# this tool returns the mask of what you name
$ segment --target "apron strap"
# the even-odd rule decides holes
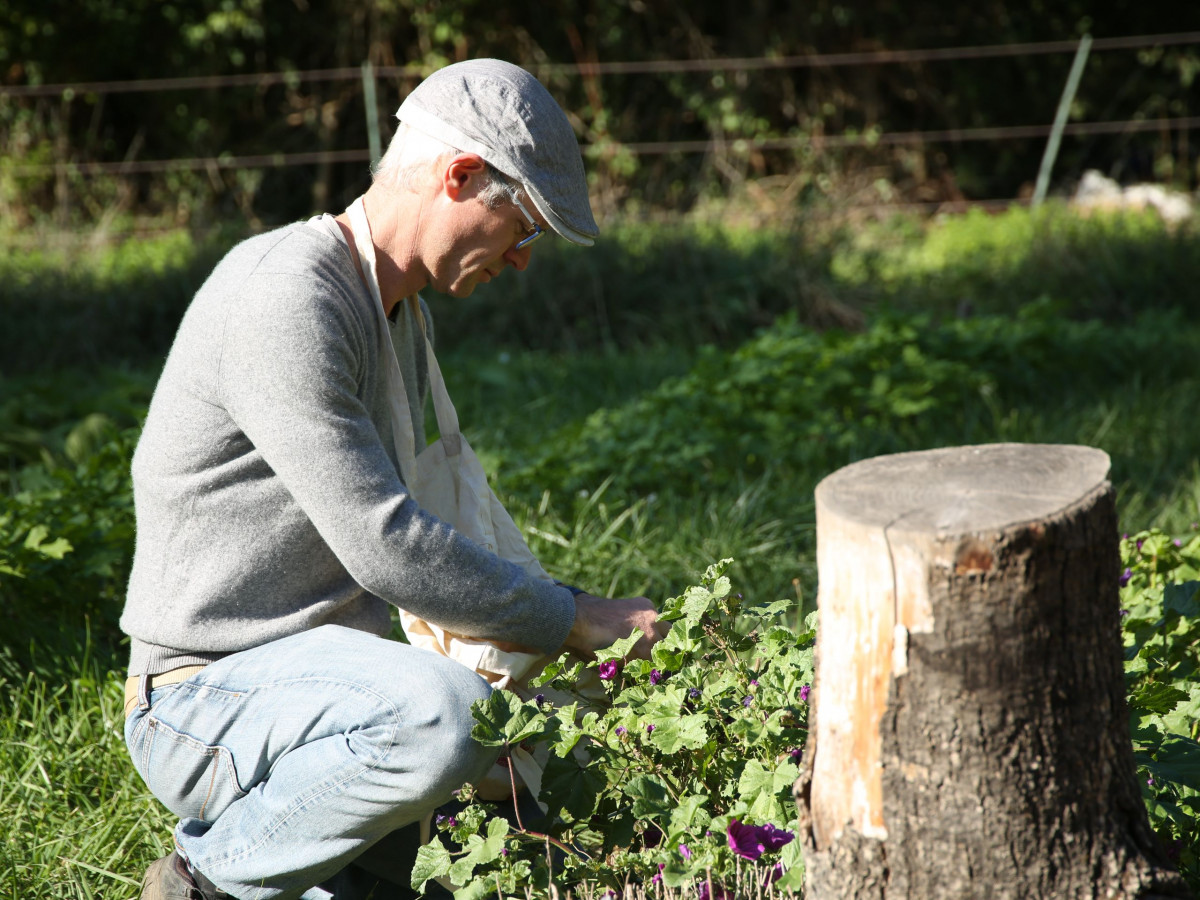
[[[406,479],[416,477],[416,459],[413,420],[406,389],[392,340],[390,325],[384,312],[378,281],[376,254],[361,195],[351,205],[348,210],[354,240],[376,311],[381,331],[381,349],[387,368],[387,384],[393,438],[402,476]],[[431,389],[439,431],[448,452],[457,452],[461,444],[459,421],[426,331],[424,317],[421,311],[418,297],[414,294],[407,299],[425,340]]]

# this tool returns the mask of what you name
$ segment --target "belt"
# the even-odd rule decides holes
[[[124,710],[126,718],[138,707],[144,703],[148,704],[149,693],[154,688],[180,683],[187,680],[204,669],[203,665],[183,666],[157,675],[132,676],[126,679],[124,696],[125,696]]]

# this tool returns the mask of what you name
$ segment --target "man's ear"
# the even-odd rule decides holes
[[[473,179],[483,175],[486,171],[486,163],[479,155],[471,153],[461,153],[453,158],[444,168],[442,178],[442,188],[451,199],[457,200],[467,191]]]

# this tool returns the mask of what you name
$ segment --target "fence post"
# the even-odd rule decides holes
[[[1089,52],[1092,41],[1090,34],[1085,34],[1080,40],[1064,90],[1059,102],[1049,139],[1040,166],[1031,205],[1035,208],[1044,200],[1048,187],[1050,174],[1053,167],[1071,105],[1078,87]]]
[[[376,95],[376,85],[372,63],[368,60],[362,63],[361,70],[369,151],[372,169],[379,160],[382,154]]]

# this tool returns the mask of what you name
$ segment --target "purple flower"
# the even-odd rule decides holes
[[[772,824],[768,823],[760,827],[760,838],[767,851],[777,851],[795,839],[795,835],[789,831],[778,828]]]
[[[1182,540],[1180,539],[1175,539],[1173,544],[1177,547],[1182,547]]]
[[[698,883],[697,888],[697,900],[733,900],[733,895],[729,894],[720,884],[712,884],[712,888],[710,893],[710,883],[707,879]]]
[[[800,701],[807,703],[809,699],[810,691],[811,689],[809,685],[804,685],[800,688],[799,695]]]
[[[1136,549],[1140,551],[1141,550],[1143,545],[1143,540],[1139,538],[1136,542]]]
[[[648,734],[652,733],[655,729],[655,725],[652,723],[646,725],[646,733]]]
[[[665,867],[665,863],[659,863],[657,873],[651,878],[651,884],[662,884],[662,873]]]
[[[738,855],[752,861],[757,861],[764,852],[775,851],[794,840],[794,836],[791,832],[777,828],[770,823],[760,826],[752,826],[739,823],[737,819],[733,819],[727,829],[727,845]]]
[[[1155,781],[1153,775],[1150,775],[1147,780],[1147,785],[1154,785]]]
[[[612,680],[619,673],[619,666],[616,660],[609,660],[599,664],[598,671],[599,678],[604,681]]]
[[[456,820],[453,816],[439,815],[435,818],[438,825],[444,825],[447,827],[454,827],[458,824]]]
[[[652,669],[649,678],[651,685],[657,685],[665,677],[658,669]]]
[[[759,684],[758,680],[757,679],[753,679],[748,683],[752,686],[758,686]]]
[[[534,699],[535,704],[539,706],[545,702],[545,694],[537,694]]]
[[[752,705],[754,699],[752,695],[746,695],[743,699],[742,704],[744,707],[748,707]]]
[[[1132,572],[1130,568],[1126,568],[1119,579],[1119,586],[1123,588],[1128,584],[1132,577]]]
[[[501,855],[507,857],[510,853],[509,849],[506,847],[501,849]]]
[[[686,844],[680,843],[678,847],[679,852],[683,859],[688,860],[692,859],[692,853]]]
[[[795,748],[790,751],[790,757],[792,761],[798,763],[801,759],[803,751],[802,748]]]
[[[688,695],[690,699],[698,699],[701,695],[701,689],[693,687],[689,690]]]
[[[626,733],[626,728],[623,726],[617,726],[615,732],[618,736],[622,735]]]

